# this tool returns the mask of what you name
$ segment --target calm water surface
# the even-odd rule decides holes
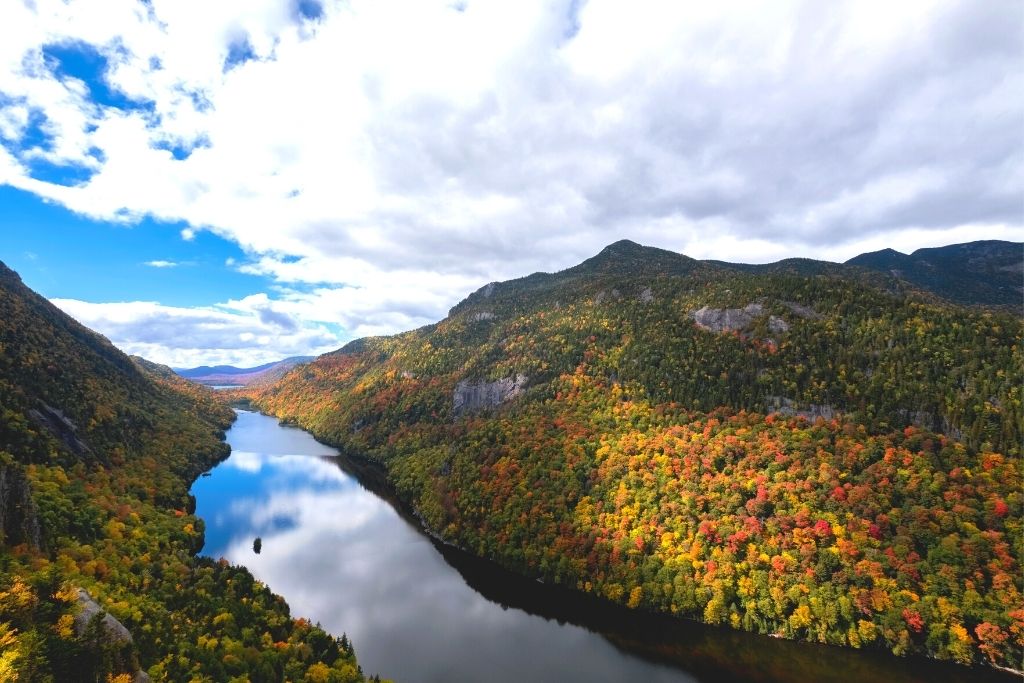
[[[244,410],[227,435],[233,455],[193,485],[198,513],[206,522],[205,555],[243,565],[289,602],[293,615],[310,618],[336,635],[348,633],[364,671],[403,681],[739,681],[885,680],[889,683],[998,680],[993,671],[968,671],[923,660],[907,660],[787,642],[618,609],[579,595],[517,577],[452,549],[439,546],[391,504],[378,472],[345,458],[299,429],[282,426],[274,419]],[[251,550],[256,536],[263,538],[260,555]]]

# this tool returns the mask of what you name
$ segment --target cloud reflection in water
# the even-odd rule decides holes
[[[404,681],[490,680],[549,680],[560,678],[594,681],[616,681],[631,678],[658,681],[691,680],[683,673],[622,654],[601,637],[576,626],[562,625],[492,603],[468,586],[425,537],[403,520],[389,504],[367,491],[328,458],[309,457],[324,454],[327,449],[302,431],[280,428],[272,418],[243,412],[227,438],[238,450],[209,476],[196,482],[197,513],[207,521],[207,544],[204,554],[247,566],[254,575],[288,600],[294,614],[319,622],[333,634],[347,633],[354,643],[363,669]],[[254,554],[251,543],[257,535],[263,539],[261,555]],[[253,440],[265,442],[276,455],[260,452]]]

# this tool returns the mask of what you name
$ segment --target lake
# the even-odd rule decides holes
[[[986,669],[970,669],[919,659],[899,659],[887,655],[783,641],[620,608],[578,593],[523,578],[433,540],[396,504],[379,469],[317,442],[310,434],[258,413],[242,411],[227,436],[233,454],[192,486],[198,510],[206,525],[205,555],[242,565],[288,601],[293,615],[318,622],[334,635],[348,634],[363,670],[403,682],[466,681],[749,681],[782,682],[843,680],[934,683],[1017,679]],[[252,550],[255,537],[263,539],[260,554]]]

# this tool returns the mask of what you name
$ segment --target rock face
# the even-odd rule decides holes
[[[59,410],[41,401],[38,409],[28,410],[28,416],[41,427],[66,446],[71,453],[81,458],[92,455],[90,449],[78,436],[78,427]]]
[[[751,303],[741,309],[717,309],[706,306],[692,313],[691,316],[697,325],[703,329],[716,332],[733,331],[741,330],[750,326],[756,318],[764,314],[764,308],[761,304]]]
[[[75,617],[75,629],[79,636],[84,634],[90,622],[97,615],[103,612],[102,625],[105,634],[111,641],[120,645],[131,644],[133,639],[128,629],[112,616],[104,611],[102,607],[83,589],[79,587],[77,601],[81,609]]]
[[[90,596],[86,590],[79,588],[77,592],[77,600],[80,610],[76,615],[74,624],[76,632],[80,637],[85,635],[92,620],[102,613],[101,626],[104,640],[116,647],[117,651],[114,655],[114,666],[120,670],[130,672],[134,670],[133,679],[134,683],[150,683],[151,679],[149,675],[138,667],[137,655],[134,650],[132,636],[128,629],[115,618],[108,613]]]
[[[650,287],[645,287],[640,293],[638,298],[641,303],[650,303],[654,301],[653,293]]]
[[[766,412],[790,416],[797,416],[812,420],[821,417],[826,420],[831,420],[836,416],[837,412],[831,404],[808,404],[800,407],[794,400],[778,396],[769,396],[766,400]]]
[[[42,546],[41,530],[36,507],[31,495],[29,483],[21,466],[13,463],[8,465],[0,465],[0,542],[8,546],[25,543],[36,550]]]
[[[490,311],[481,311],[476,313],[472,315],[472,320],[477,322],[482,321],[492,320],[495,318],[495,314]]]
[[[523,390],[528,379],[526,375],[519,374],[489,382],[464,380],[458,383],[455,389],[453,397],[453,410],[457,416],[497,406],[519,395]]]
[[[785,301],[781,303],[788,308],[793,314],[805,319],[816,319],[820,317],[818,313],[813,308],[794,302]]]
[[[595,297],[593,301],[594,305],[599,305],[607,301],[616,301],[620,300],[622,296],[620,291],[613,288],[610,292],[602,289]]]
[[[769,317],[768,324],[769,330],[774,333],[782,333],[787,332],[790,328],[789,324],[784,319],[773,315]]]

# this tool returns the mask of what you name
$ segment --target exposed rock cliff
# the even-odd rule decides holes
[[[28,416],[67,448],[72,454],[81,458],[92,455],[91,451],[86,443],[78,436],[78,426],[59,410],[40,400],[39,407],[28,411]]]
[[[706,306],[690,314],[696,324],[703,329],[716,332],[743,330],[751,325],[755,319],[764,314],[764,308],[761,304],[751,303],[743,308],[727,309],[717,309]]]
[[[457,416],[497,406],[522,393],[528,379],[526,375],[519,374],[503,378],[493,381],[476,381],[464,380],[458,383],[455,389],[453,397],[453,410]]]
[[[76,631],[80,636],[84,634],[89,624],[93,618],[102,613],[102,626],[104,634],[112,642],[119,644],[129,644],[133,642],[131,634],[126,627],[101,607],[89,594],[85,589],[79,588],[77,598],[80,611],[75,617],[75,625]]]
[[[35,504],[31,497],[30,485],[20,465],[11,463],[9,464],[0,464],[0,541],[9,546],[25,543],[36,550],[42,546],[41,529]]]
[[[90,638],[90,626],[95,619],[99,619],[99,633],[93,632],[92,637],[99,637],[99,641],[94,641],[96,646],[107,650],[115,660],[115,667],[127,671],[135,670],[133,681],[137,683],[149,683],[150,677],[147,673],[139,669],[132,636],[129,630],[115,618],[104,610],[89,594],[85,589],[79,588],[77,592],[77,602],[79,610],[75,617],[75,630],[79,637]]]
[[[797,416],[812,420],[821,417],[826,420],[830,420],[837,416],[837,410],[831,404],[810,404],[802,405],[788,398],[777,396],[769,396],[766,400],[766,411],[770,413],[776,413],[788,416]]]

